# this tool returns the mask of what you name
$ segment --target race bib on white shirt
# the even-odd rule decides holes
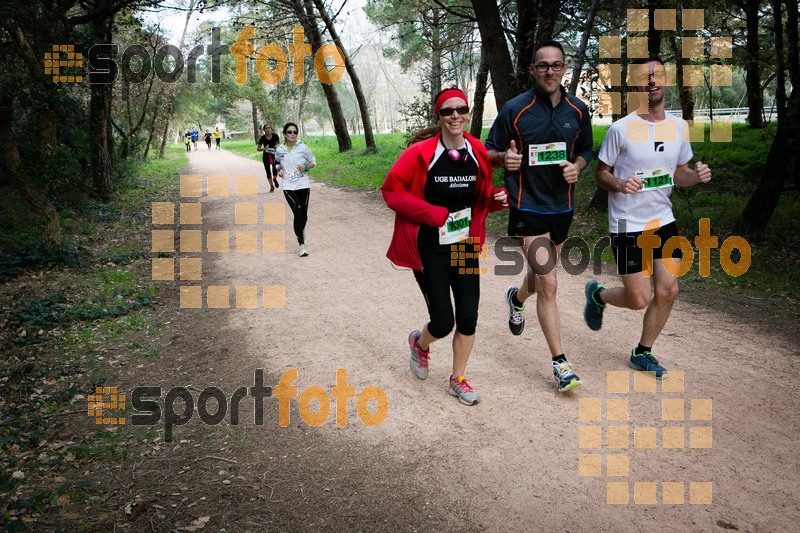
[[[444,225],[439,228],[439,244],[453,244],[468,238],[471,219],[471,208],[467,208],[449,214],[447,221]]]
[[[634,176],[643,180],[643,188],[638,191],[639,192],[654,190],[673,186],[673,171],[672,167],[664,167],[660,168],[637,171]]]
[[[567,161],[567,155],[566,142],[553,142],[555,143],[535,144],[529,145],[529,166],[556,165]]]
[[[288,178],[290,182],[294,182],[298,180],[303,177],[303,173],[301,173],[296,172],[288,175]]]

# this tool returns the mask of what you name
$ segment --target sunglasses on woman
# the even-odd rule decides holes
[[[446,116],[444,117],[451,116],[454,112],[458,112],[461,115],[467,115],[470,110],[469,106],[463,105],[465,106],[458,106],[454,108],[450,107],[444,107],[440,108],[439,113],[440,116]]]
[[[299,132],[295,130],[289,130],[285,132],[285,134],[290,135],[295,135]]]

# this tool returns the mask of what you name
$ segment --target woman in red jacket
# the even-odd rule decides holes
[[[466,381],[464,374],[473,345],[478,312],[480,272],[478,262],[479,251],[485,240],[485,217],[489,211],[497,211],[508,206],[506,189],[494,188],[492,182],[492,168],[486,150],[481,142],[464,131],[469,118],[468,98],[460,89],[452,88],[442,91],[435,99],[434,111],[439,123],[435,127],[418,133],[390,170],[381,189],[387,205],[396,212],[394,233],[387,257],[396,265],[411,268],[426,300],[430,319],[421,331],[412,331],[409,337],[411,371],[420,379],[428,378],[429,344],[448,335],[455,325],[456,332],[453,338],[453,363],[448,392],[468,406],[479,402],[479,395]],[[451,252],[460,241],[463,247],[466,238],[467,258],[451,262]],[[450,298],[451,288],[455,305],[455,315]]]

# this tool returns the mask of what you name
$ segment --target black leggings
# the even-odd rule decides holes
[[[299,244],[304,245],[304,231],[308,218],[308,208],[310,193],[310,188],[295,190],[283,190],[285,197],[294,215],[294,220],[293,229]]]
[[[430,318],[428,325],[428,332],[437,339],[445,337],[450,333],[455,325],[456,331],[464,335],[473,335],[476,329],[480,291],[480,277],[478,273],[479,264],[477,257],[466,259],[455,261],[459,265],[451,265],[451,249],[449,245],[440,245],[434,249],[425,247],[420,249],[422,271],[414,270],[414,275],[425,298]],[[459,269],[472,269],[473,274],[459,273]],[[450,296],[451,287],[455,304],[455,316]]]
[[[273,153],[264,153],[266,154],[262,157],[262,161],[266,172],[268,183],[272,188],[273,182],[277,185],[277,170],[275,164],[275,159]]]

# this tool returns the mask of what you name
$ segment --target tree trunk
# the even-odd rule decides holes
[[[562,0],[542,0],[539,4],[538,8],[539,12],[535,43],[539,43],[544,41],[554,39],[554,34],[555,24],[560,14],[560,9],[562,4]]]
[[[477,138],[481,138],[485,97],[487,92],[488,77],[489,69],[488,62],[486,58],[486,54],[482,52],[476,79],[475,92],[473,99],[472,114],[470,128],[470,133]]]
[[[760,0],[745,0],[744,10],[746,17],[746,52],[747,56],[746,69],[746,78],[747,94],[749,110],[747,120],[751,128],[759,129],[764,127],[763,114],[763,98],[760,81],[758,9]]]
[[[522,93],[529,84],[530,76],[529,66],[533,61],[533,52],[536,42],[536,30],[538,19],[538,7],[535,2],[528,0],[517,0],[516,5],[518,18],[516,32],[516,50],[515,77],[517,85],[516,89],[516,94]]]
[[[505,103],[521,92],[514,75],[514,69],[504,33],[498,4],[494,2],[481,0],[472,0],[482,44],[482,49],[487,57],[497,109],[500,110]]]
[[[17,137],[13,130],[13,97],[4,95],[0,100],[0,120],[4,125],[0,130],[0,156],[9,174],[14,188],[19,192],[23,199],[29,203],[37,213],[42,221],[45,244],[51,246],[59,243],[61,236],[60,222],[57,210],[47,197],[45,192],[36,187],[25,174],[20,172],[21,160],[17,145]],[[55,136],[50,141],[54,142]]]
[[[784,47],[781,0],[771,0],[771,4],[773,11],[773,29],[775,42],[776,90],[775,103],[777,110],[777,119],[779,122],[786,119],[786,99],[785,80],[786,82],[784,59]]]
[[[790,82],[793,88],[800,85],[800,51],[798,47],[798,4],[796,0],[786,0],[787,10],[786,37],[787,62]]]
[[[599,2],[598,0],[592,0],[584,31],[581,38],[577,55],[573,69],[572,79],[569,88],[569,93],[576,94],[580,81],[580,77],[585,59],[585,54],[591,32],[593,28],[594,22]]]
[[[91,158],[93,185],[93,192],[100,201],[106,202],[110,200],[112,192],[112,169],[110,123],[111,119],[111,102],[113,90],[113,84],[98,83],[90,85],[90,117],[89,121]],[[108,18],[103,18],[93,21],[92,27],[96,44],[102,44],[111,43],[111,28],[112,20]]]
[[[353,63],[345,48],[331,19],[325,8],[324,3],[320,0],[314,0],[315,5],[326,26],[331,37],[344,56],[345,67],[350,78],[359,108],[364,131],[366,148],[370,150],[376,150],[377,148],[375,143],[372,124],[367,100],[364,94],[360,80]]]
[[[648,28],[648,55],[660,55],[661,42],[662,36],[662,31],[655,29],[655,10],[660,7],[662,2],[658,0],[648,0],[649,27]]]
[[[740,217],[737,223],[737,230],[745,234],[764,232],[772,216],[782,193],[785,179],[792,169],[797,156],[787,157],[787,154],[795,154],[800,146],[800,88],[794,86],[789,100],[786,120],[779,120],[777,130],[770,149],[763,175]]]
[[[442,48],[440,34],[440,18],[436,10],[432,21],[430,41],[431,45],[431,54],[430,89],[429,100],[431,104],[429,107],[429,116],[434,122],[437,118],[433,116],[434,98],[442,89]]]
[[[798,43],[798,3],[794,0],[787,0],[787,19],[786,40],[787,58],[789,77],[790,82],[793,88],[800,86],[800,59]],[[800,147],[795,146],[791,160],[790,174],[796,187],[800,187]]]
[[[150,147],[151,147],[155,132],[158,116],[158,112],[163,94],[165,89],[165,84],[162,84],[159,89],[153,110],[153,114],[150,126],[148,132],[148,137],[142,160],[146,161],[148,156]]]
[[[175,87],[179,84],[175,83],[173,84],[168,84],[168,87],[165,100],[166,104],[165,122],[159,155],[159,159],[165,159],[166,151],[168,141],[170,125],[172,121],[174,112],[174,101],[176,93]],[[189,0],[189,4],[187,8],[185,20],[178,48],[182,51],[185,43],[185,38],[193,12],[199,0]]]
[[[678,48],[676,36],[674,32],[670,32],[670,36],[669,40],[670,46],[675,56],[676,63],[678,63],[678,68],[676,68],[676,82],[678,87],[680,103],[682,111],[682,118],[685,120],[694,120],[695,98],[693,88],[685,86],[683,74],[683,65],[688,64],[686,60],[681,59],[680,49]],[[682,39],[683,33],[679,29]]]
[[[587,210],[603,210],[607,209],[608,203],[608,191],[600,187],[596,187],[595,193],[593,195],[587,207]]]
[[[172,112],[172,107],[170,104],[167,111],[164,126],[161,144],[158,159],[164,159],[165,157],[169,134]]]
[[[332,85],[320,82],[331,113],[331,117],[340,152],[344,152],[352,149],[352,141],[350,137],[341,104],[335,89]],[[312,0],[303,0],[303,5],[301,5],[300,0],[293,0],[293,4],[295,12],[305,31],[310,37],[312,46],[312,50],[318,50],[322,45],[322,37],[318,27],[313,7]]]
[[[254,143],[257,144],[260,138],[260,132],[261,128],[259,127],[258,114],[258,109],[255,101],[251,101],[252,120],[254,137]]]

